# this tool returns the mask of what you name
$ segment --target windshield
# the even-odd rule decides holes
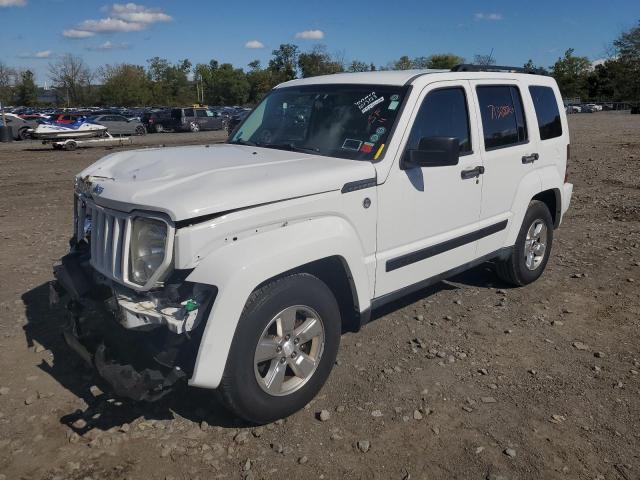
[[[359,85],[312,85],[308,86],[278,88],[272,91],[244,121],[230,140],[230,143],[246,144],[271,148],[283,149],[358,160],[377,160],[383,152],[390,132],[394,125],[407,88],[399,86]]]

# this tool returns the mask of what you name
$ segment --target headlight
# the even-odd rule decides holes
[[[135,217],[132,223],[132,227],[130,245],[130,280],[136,284],[143,285],[147,283],[163,262],[166,254],[167,234],[167,225],[163,222],[158,220],[140,217]]]

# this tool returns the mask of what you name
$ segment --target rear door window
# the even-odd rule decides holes
[[[184,116],[187,117],[194,117],[194,109],[190,108],[192,109],[184,109]]]
[[[207,113],[206,110],[202,109],[199,109],[195,111],[197,117],[207,117]]]
[[[545,140],[562,136],[562,127],[558,104],[553,88],[541,86],[530,86],[529,89],[533,102],[536,114],[541,140]]]
[[[523,106],[519,89],[515,86],[505,85],[494,86],[477,86],[477,93],[481,114],[484,137],[485,149],[488,150],[507,147],[524,143],[528,140],[528,134]]]

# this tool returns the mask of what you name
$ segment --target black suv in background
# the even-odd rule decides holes
[[[146,128],[147,132],[154,133],[159,133],[165,130],[165,124],[169,123],[171,119],[171,110],[157,110],[155,111],[145,112],[141,117],[141,121]]]

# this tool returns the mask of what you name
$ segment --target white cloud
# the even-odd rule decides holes
[[[295,34],[295,38],[300,39],[315,40],[319,40],[324,38],[325,36],[324,32],[321,30],[307,30],[305,31],[299,32]]]
[[[63,35],[68,38],[85,38],[103,33],[128,32],[134,32],[144,30],[151,24],[163,22],[169,22],[173,20],[171,16],[165,13],[161,9],[151,8],[133,3],[122,4],[116,3],[110,6],[104,7],[100,10],[107,13],[107,17],[96,20],[94,19],[89,19],[82,22],[74,28],[63,31]]]
[[[87,31],[75,29],[70,29],[68,30],[64,30],[63,32],[63,36],[68,38],[79,39],[91,37],[95,35],[95,33]]]
[[[473,17],[477,20],[484,20],[495,21],[499,21],[504,19],[503,15],[499,13],[476,13]]]
[[[78,25],[78,30],[97,33],[129,32],[145,30],[146,26],[144,23],[130,22],[116,18],[109,17],[98,20],[85,20]]]
[[[264,44],[261,42],[257,40],[250,40],[252,41],[247,41],[245,44],[245,48],[252,49],[260,49],[264,48]]]
[[[144,6],[133,3],[121,4],[115,4],[111,5],[111,15],[129,22],[140,23],[144,23],[148,24],[162,22],[169,22],[173,20],[171,16],[158,9],[149,8]]]
[[[130,45],[126,43],[112,43],[111,41],[107,41],[99,45],[91,47],[87,47],[87,50],[97,51],[120,50],[125,50],[130,48]]]
[[[23,54],[19,55],[18,54],[19,58],[28,59],[47,59],[52,57],[54,53],[50,50],[43,50],[45,51],[41,51],[30,54]]]
[[[27,4],[26,0],[0,0],[0,8],[9,7],[23,7]]]

